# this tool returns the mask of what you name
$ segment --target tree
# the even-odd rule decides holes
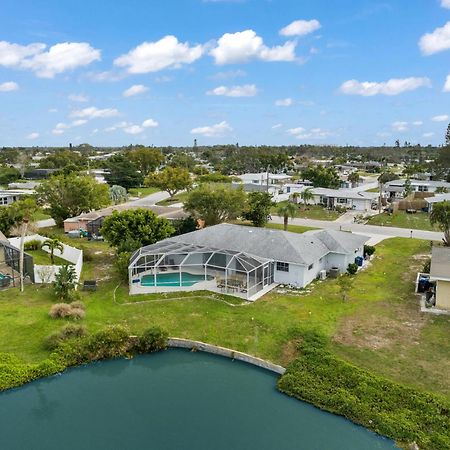
[[[353,287],[353,284],[354,280],[351,276],[350,274],[345,274],[340,276],[337,280],[337,284],[343,301],[346,301],[349,293]]]
[[[358,172],[353,172],[348,175],[348,181],[352,183],[352,185],[357,185],[361,180],[361,178]]]
[[[149,209],[135,209],[119,212],[115,211],[112,215],[105,218],[101,232],[107,242],[118,249],[119,253],[123,251],[133,251],[140,247],[152,244],[173,235],[175,230],[167,219],[158,217],[154,212]]]
[[[437,225],[444,234],[443,242],[445,246],[450,246],[450,202],[446,201],[442,201],[444,202],[434,203],[432,211],[430,214],[430,223],[433,225]]]
[[[408,177],[405,181],[404,186],[404,191],[403,195],[405,199],[406,198],[413,192],[411,184],[411,181]]]
[[[76,286],[76,274],[75,269],[73,265],[63,265],[55,276],[55,280],[53,284],[54,291],[56,296],[62,301],[67,302],[71,299]]]
[[[169,193],[170,197],[172,197],[182,190],[190,188],[193,185],[188,170],[175,167],[166,167],[165,169],[158,173],[150,175],[146,178],[145,183],[148,186],[153,186]]]
[[[297,211],[297,207],[291,203],[280,204],[277,210],[277,214],[283,218],[284,227],[284,231],[288,231],[288,224],[289,218],[293,219],[296,215]]]
[[[384,172],[378,177],[379,189],[379,196],[378,205],[379,213],[381,213],[382,205],[382,201],[383,185],[388,182],[397,179],[396,175],[390,172]]]
[[[268,220],[273,203],[272,199],[270,194],[266,192],[251,192],[248,196],[248,206],[246,211],[244,214],[245,219],[250,220],[254,226],[259,227],[264,227]]]
[[[137,166],[122,154],[117,154],[108,159],[107,164],[110,173],[105,174],[105,178],[108,184],[121,186],[128,190],[131,188],[138,187],[142,185],[144,178],[142,173],[138,171]]]
[[[123,187],[118,185],[114,185],[110,187],[109,192],[110,198],[114,204],[117,204],[125,202],[127,200],[128,196],[126,189]]]
[[[9,206],[0,207],[0,231],[8,237],[13,227],[20,227],[25,213],[29,210],[31,210],[31,215],[38,208],[34,200],[30,197],[26,198],[23,198],[15,202]]]
[[[445,138],[445,145],[449,147],[450,147],[450,124],[449,124],[446,131]]]
[[[41,248],[45,247],[49,249],[50,253],[51,263],[54,264],[54,254],[55,250],[59,250],[61,254],[63,253],[64,249],[62,242],[57,238],[49,238],[42,243]]]
[[[155,171],[164,161],[164,157],[160,150],[155,148],[144,147],[138,147],[132,150],[128,153],[128,157],[135,165],[139,170],[144,177],[150,173]]]
[[[207,226],[218,224],[226,221],[235,219],[241,215],[246,205],[246,194],[240,187],[235,189],[232,186],[219,184],[203,184],[189,193],[187,199],[184,204],[184,209],[198,218],[204,220]]]
[[[232,181],[232,177],[215,172],[216,173],[209,173],[202,175],[198,176],[197,179],[200,183],[231,183]]]
[[[106,206],[110,203],[108,186],[105,184],[99,184],[91,176],[79,176],[75,174],[57,175],[42,183],[36,190],[39,203],[44,205],[48,205],[51,215],[56,222],[58,226],[61,226],[64,220],[70,217],[78,216],[82,213],[97,209]]]
[[[448,193],[448,188],[444,186],[438,186],[435,191],[436,194],[439,194]]]
[[[21,178],[21,176],[20,172],[16,169],[12,167],[0,167],[0,185],[8,185],[8,184],[16,181]]]
[[[313,200],[314,198],[314,196],[311,188],[305,188],[300,194],[302,200],[303,200],[305,208],[306,209],[308,202]]]
[[[198,223],[196,219],[195,218],[191,216],[186,216],[188,217],[173,220],[172,222],[172,226],[173,226],[175,230],[174,235],[180,235],[195,231],[198,227]]]
[[[64,169],[70,166],[74,167],[73,171],[78,171],[84,168],[87,168],[88,163],[88,159],[77,152],[71,151],[72,150],[62,149],[64,150],[59,150],[52,154],[40,160],[39,165],[40,168],[57,169]]]
[[[312,182],[314,187],[332,188],[337,189],[340,185],[340,179],[338,173],[334,167],[326,167],[319,165],[317,166],[310,166],[305,170],[301,173],[302,179],[307,179]]]
[[[196,164],[196,162],[195,158],[188,154],[183,152],[176,152],[171,158],[167,164],[170,167],[183,168],[191,172]]]

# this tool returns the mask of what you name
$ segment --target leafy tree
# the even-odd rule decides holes
[[[348,181],[352,183],[352,185],[354,185],[358,184],[361,180],[361,178],[358,172],[353,172],[348,175]]]
[[[313,200],[314,199],[314,195],[311,188],[305,188],[300,194],[302,200],[303,200],[305,208],[306,209],[308,202]]]
[[[284,227],[284,231],[288,231],[288,224],[289,218],[293,218],[292,219],[296,216],[297,212],[297,207],[293,204],[288,202],[284,204],[280,204],[277,210],[277,214],[283,218]]]
[[[88,166],[88,159],[84,156],[76,152],[70,150],[64,149],[65,150],[60,150],[40,160],[39,165],[40,168],[57,169],[67,169],[68,167],[72,167],[72,171],[78,171]]]
[[[128,197],[127,190],[123,187],[118,185],[114,185],[110,187],[109,192],[110,198],[114,204],[117,204],[122,203],[126,201]]]
[[[48,248],[50,252],[50,256],[52,264],[54,264],[54,254],[55,250],[59,250],[62,255],[64,248],[62,242],[57,238],[50,238],[48,239],[47,239],[42,243],[41,248],[45,248],[44,247]]]
[[[53,284],[54,291],[57,298],[65,302],[67,302],[71,299],[76,286],[76,275],[75,268],[71,265],[63,265],[55,276],[55,280]]]
[[[164,157],[160,150],[155,148],[144,147],[138,147],[132,150],[128,153],[128,157],[135,165],[139,170],[144,177],[150,173],[155,171],[164,161]]]
[[[196,162],[195,158],[188,154],[183,152],[176,152],[171,158],[167,164],[169,167],[182,168],[183,168],[189,171],[192,171],[196,164]]]
[[[334,167],[326,167],[320,165],[316,166],[311,166],[302,172],[302,178],[310,180],[313,183],[314,187],[319,187],[337,189],[340,185],[340,181],[338,173]]]
[[[23,198],[6,207],[0,207],[0,231],[7,236],[9,236],[10,232],[13,227],[17,227],[21,224],[24,217],[24,213],[30,209],[36,210],[37,208],[35,201],[31,198]]]
[[[445,138],[445,145],[449,147],[450,147],[450,124],[449,124],[446,131]]]
[[[144,182],[148,186],[153,186],[169,193],[171,197],[175,196],[180,190],[189,189],[192,185],[192,181],[188,170],[175,167],[167,167],[159,173],[149,175]]]
[[[350,274],[345,274],[340,276],[337,280],[337,284],[339,288],[339,291],[343,301],[346,301],[349,293],[353,287],[354,280],[351,276]]]
[[[246,195],[242,188],[235,189],[229,185],[217,184],[203,184],[190,192],[184,204],[184,209],[190,213],[195,217],[204,220],[207,226],[218,224],[226,221],[235,219],[241,214],[245,207],[246,203]]]
[[[246,211],[244,215],[245,219],[250,220],[254,226],[259,227],[264,227],[267,223],[270,212],[273,205],[272,199],[270,194],[266,192],[251,192],[248,196],[248,206]]]
[[[134,187],[138,187],[142,185],[144,178],[142,174],[138,170],[137,166],[122,154],[117,154],[108,159],[107,164],[110,173],[105,174],[105,178],[108,184],[121,186],[128,190]]]
[[[406,198],[413,192],[411,184],[411,181],[408,177],[405,181],[404,186],[404,195],[403,193],[404,198]]]
[[[435,191],[436,194],[439,194],[448,193],[448,188],[444,186],[438,186]]]
[[[201,183],[231,183],[232,181],[232,177],[215,172],[216,173],[210,173],[202,175],[201,175],[196,179]]]
[[[42,183],[36,190],[38,200],[41,204],[48,205],[50,214],[55,220],[60,227],[65,219],[106,206],[110,203],[108,186],[105,184],[99,184],[91,176],[79,176],[74,173],[69,175],[57,175]]]
[[[442,201],[444,202],[434,203],[432,211],[430,214],[430,223],[433,225],[437,225],[443,231],[444,235],[443,241],[445,246],[450,246],[450,202],[446,201]]]
[[[126,251],[132,251],[143,246],[152,244],[173,235],[175,230],[167,219],[158,217],[154,212],[149,209],[135,209],[119,212],[115,211],[112,215],[105,218],[103,225],[101,229],[102,234],[108,243],[117,248],[119,252]]]
[[[198,223],[196,219],[192,216],[188,216],[188,217],[172,220],[172,224],[175,230],[174,235],[180,235],[195,231],[198,227]]]
[[[8,184],[16,181],[21,178],[21,176],[20,172],[16,169],[12,167],[0,167],[0,185],[8,185]]]

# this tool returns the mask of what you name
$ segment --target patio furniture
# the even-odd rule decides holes
[[[84,280],[83,285],[83,290],[86,291],[96,291],[97,287],[96,280]]]

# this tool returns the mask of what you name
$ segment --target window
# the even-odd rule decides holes
[[[311,270],[314,266],[314,264],[310,264],[308,267],[308,270]]]
[[[428,186],[424,185],[419,185],[418,187],[418,191],[421,192],[427,192],[428,190]]]
[[[279,271],[285,272],[289,272],[289,263],[281,262],[277,262],[276,265],[276,270]]]
[[[339,198],[338,197],[337,202],[341,204],[345,204],[347,203],[347,199],[345,198]]]

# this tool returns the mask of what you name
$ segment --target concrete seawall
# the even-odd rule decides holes
[[[245,353],[226,348],[197,341],[173,337],[168,339],[168,347],[173,348],[183,348],[200,351],[227,357],[248,363],[268,370],[283,376],[286,369],[283,367]]]

